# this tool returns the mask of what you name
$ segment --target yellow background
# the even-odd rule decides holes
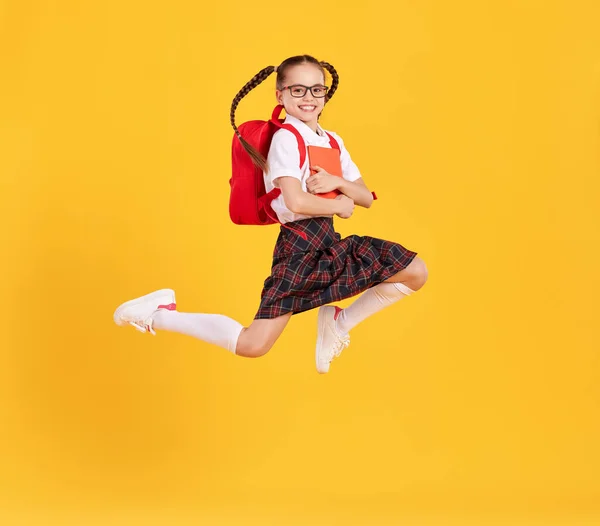
[[[0,2],[0,245],[2,249],[0,319],[0,523],[10,525],[260,525],[600,524],[598,271],[600,4],[595,1],[434,1],[330,2],[56,1],[13,0]],[[298,53],[310,53],[338,68],[342,84],[323,116],[322,125],[339,133],[380,201],[336,225],[342,234],[358,233],[396,240],[419,252],[431,272],[426,288],[354,329],[351,346],[324,377],[314,371],[315,311],[296,316],[271,353],[261,360],[245,360],[186,336],[162,333],[155,338],[113,325],[112,314],[118,303],[160,287],[175,288],[180,310],[228,314],[247,325],[256,309],[278,229],[234,226],[228,217],[231,137],[228,108],[234,95],[258,70]],[[269,116],[274,104],[274,76],[241,102],[236,122]]]

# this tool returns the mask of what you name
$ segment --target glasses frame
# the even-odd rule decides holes
[[[310,89],[311,95],[315,98],[326,98],[329,87],[325,85],[321,84],[314,85],[309,87],[304,85],[299,84],[296,84],[284,87],[283,87],[281,91],[290,90],[290,95],[295,98],[303,98]],[[302,95],[293,95],[291,89],[298,87],[304,88],[304,91]],[[325,94],[321,96],[317,96],[313,91],[313,88],[318,88],[325,88]]]

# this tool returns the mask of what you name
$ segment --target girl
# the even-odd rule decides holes
[[[235,109],[246,94],[276,71],[276,99],[286,110],[286,122],[297,129],[307,145],[330,147],[327,135],[317,122],[325,104],[337,89],[339,78],[333,66],[307,55],[288,58],[278,67],[269,66],[261,71],[243,87],[234,99],[231,110],[231,123],[238,137],[257,165],[263,167],[266,192],[278,186],[282,194],[271,204],[282,225],[274,250],[271,274],[265,281],[258,310],[252,323],[246,328],[236,321],[220,314],[183,313],[176,310],[175,293],[169,289],[163,289],[123,304],[113,313],[116,325],[130,324],[142,332],[156,333],[154,329],[182,333],[222,347],[239,356],[258,357],[268,353],[293,315],[319,306],[316,351],[316,366],[319,373],[328,373],[330,363],[349,343],[349,331],[363,320],[422,287],[427,280],[427,268],[418,255],[399,244],[370,237],[353,235],[343,239],[334,229],[332,217],[351,218],[355,205],[370,208],[373,198],[339,135],[329,132],[339,142],[343,177],[335,177],[316,166],[317,173],[311,176],[307,160],[302,169],[298,168],[300,159],[296,138],[289,130],[281,129],[275,133],[266,159],[243,140],[235,124]],[[327,305],[362,292],[361,296],[345,309]],[[317,195],[336,190],[341,193],[336,199],[325,199]],[[325,86],[325,69],[331,73],[332,87]]]

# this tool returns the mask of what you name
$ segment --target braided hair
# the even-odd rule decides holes
[[[329,63],[323,61],[318,64],[325,69],[330,73],[332,79],[332,83],[326,95],[326,102],[331,99],[337,88],[339,84],[339,76],[337,72],[333,66]]]
[[[284,60],[278,67],[268,66],[260,71],[249,81],[244,85],[236,95],[233,100],[230,113],[230,121],[236,135],[256,166],[265,172],[267,169],[267,162],[263,155],[250,145],[241,135],[235,123],[235,112],[241,100],[253,89],[259,85],[270,76],[273,72],[277,72],[276,85],[277,89],[283,89],[286,71],[290,67],[308,63],[316,65],[322,72],[325,79],[325,69],[331,74],[332,82],[325,99],[327,103],[336,91],[339,84],[339,75],[333,66],[326,62],[320,62],[315,58],[309,55],[299,55]]]

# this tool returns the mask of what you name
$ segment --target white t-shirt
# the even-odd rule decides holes
[[[310,173],[308,153],[303,168],[299,168],[300,158],[297,139],[293,133],[284,129],[280,129],[273,136],[267,158],[270,173],[263,172],[266,191],[268,192],[278,186],[277,178],[289,176],[298,179],[301,183],[303,191],[307,191],[306,183]],[[312,145],[326,147],[331,147],[329,139],[322,128],[318,125],[318,133],[313,132],[311,128],[300,120],[288,114],[284,122],[293,126],[299,131],[306,145]],[[340,147],[341,161],[343,178],[352,182],[362,177],[359,170],[347,151],[341,138],[333,132],[328,131],[337,141]],[[272,201],[272,207],[281,222],[285,223],[309,218],[314,216],[301,215],[292,213],[286,206],[282,195]]]

